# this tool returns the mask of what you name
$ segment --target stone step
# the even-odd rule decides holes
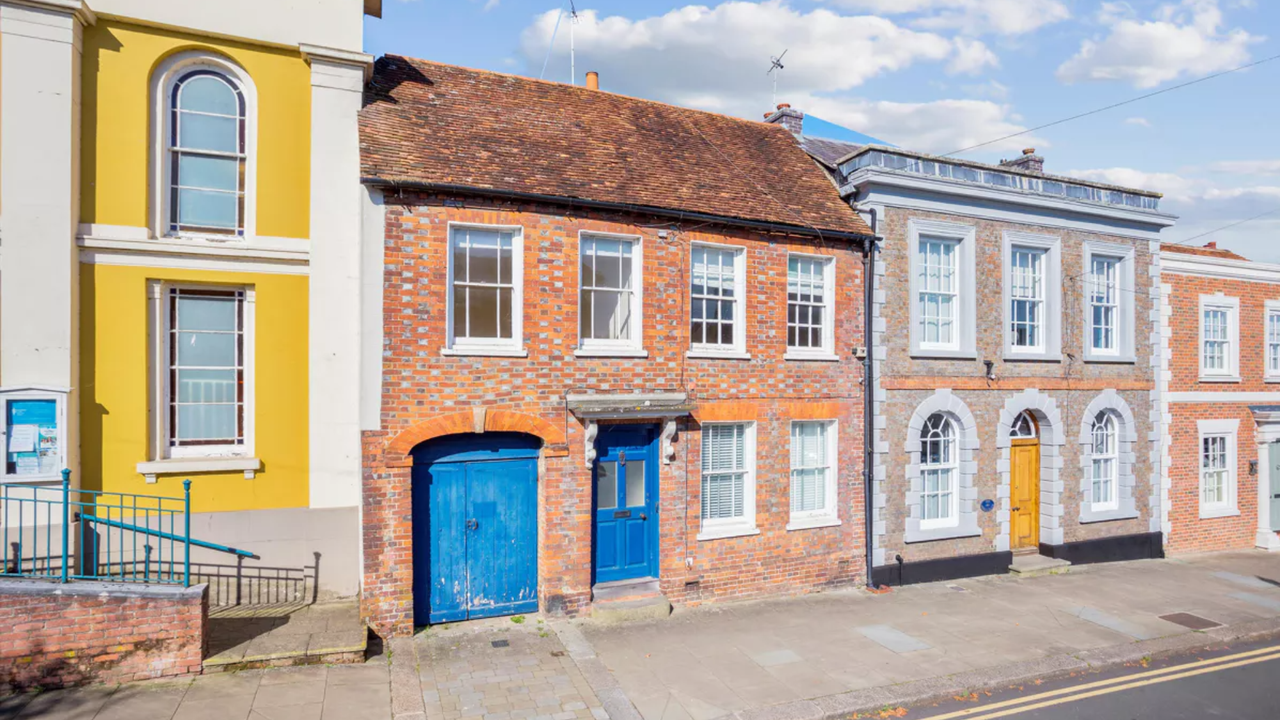
[[[1047,575],[1064,574],[1068,572],[1071,565],[1069,561],[1037,555],[1015,555],[1010,569],[1011,573],[1021,577],[1034,577]]]
[[[669,616],[671,612],[671,603],[661,592],[657,578],[641,578],[632,580],[617,581],[597,584],[593,588],[591,614],[593,619],[607,623],[649,619],[661,619]]]
[[[210,614],[208,645],[209,656],[203,661],[204,673],[228,672],[252,669],[321,664],[359,663],[365,660],[368,633],[360,619],[358,604],[352,601],[316,605],[283,607],[231,607],[213,609]]]

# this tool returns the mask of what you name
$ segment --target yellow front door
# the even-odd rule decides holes
[[[1011,450],[1011,549],[1038,548],[1039,538],[1040,449],[1038,439],[1013,439]]]

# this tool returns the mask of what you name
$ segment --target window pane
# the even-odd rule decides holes
[[[178,112],[178,146],[184,149],[204,150],[228,153],[240,153],[240,120],[233,117],[222,117]]]
[[[234,369],[217,370],[203,369],[179,369],[177,376],[176,398],[179,403],[234,403],[238,401],[238,371]]]
[[[237,406],[233,404],[197,404],[191,405],[179,404],[177,408],[177,423],[174,429],[177,440],[220,440],[233,441],[238,437],[237,426]]]
[[[236,92],[224,81],[216,77],[208,75],[200,75],[193,77],[189,76],[182,81],[179,93],[179,101],[182,109],[224,115],[239,116],[239,104]]]
[[[174,321],[176,328],[182,330],[204,330],[232,332],[237,329],[237,316],[238,299],[227,296],[214,296],[182,295],[177,300],[176,306],[178,315]]]
[[[609,510],[617,507],[617,463],[613,461],[601,461],[596,463],[597,483],[597,508],[601,510]]]
[[[198,333],[178,332],[176,336],[178,365],[188,367],[236,367],[237,334],[232,333]]]
[[[183,188],[178,190],[178,221],[181,225],[201,227],[230,228],[238,228],[238,218],[239,198],[237,194]]]
[[[507,287],[503,287],[498,290],[499,304],[498,332],[500,338],[509,339],[513,337],[514,289]]]
[[[469,333],[465,337],[476,338],[498,338],[498,289],[486,287],[471,287],[466,289],[469,295],[468,304]]]
[[[186,154],[180,154],[177,184],[184,187],[193,187],[238,192],[239,188],[240,160],[236,158],[216,157]]]
[[[645,505],[645,460],[630,460],[625,467],[625,495],[627,507],[639,507]]]
[[[477,232],[469,232],[470,247],[469,252],[469,274],[468,281],[472,283],[481,283],[494,284],[498,283],[498,240],[496,234]]]

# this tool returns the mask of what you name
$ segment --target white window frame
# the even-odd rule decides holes
[[[787,531],[836,526],[841,524],[839,517],[838,486],[839,463],[838,448],[838,420],[809,420],[792,420],[788,429],[789,442],[794,442],[791,433],[795,426],[801,424],[814,424],[826,426],[826,448],[828,468],[824,492],[825,503],[823,508],[811,511],[791,511],[789,523],[786,527]],[[789,466],[788,481],[788,503],[789,507],[792,483],[791,474],[797,469]],[[788,456],[791,449],[789,443]]]
[[[1239,366],[1240,344],[1239,322],[1240,308],[1239,298],[1225,296],[1222,292],[1212,295],[1203,295],[1199,297],[1198,331],[1199,339],[1198,351],[1201,382],[1240,382]],[[1205,313],[1210,310],[1225,311],[1227,315],[1227,330],[1228,334],[1224,368],[1218,369],[1205,368]]]
[[[959,358],[976,358],[976,265],[975,256],[976,228],[972,225],[949,222],[911,218],[908,222],[909,290],[908,305],[910,309],[910,341],[911,355],[915,357]],[[924,343],[919,298],[922,289],[919,280],[919,249],[921,236],[956,242],[956,264],[958,275],[956,322],[954,329],[953,342],[945,345]]]
[[[155,238],[176,238],[225,244],[246,242],[256,238],[256,221],[258,134],[258,101],[255,84],[245,70],[221,55],[203,51],[185,51],[165,58],[152,73],[150,98],[152,113],[149,145],[151,152],[149,177],[152,214],[150,230]],[[170,186],[171,179],[170,142],[173,128],[170,101],[174,84],[189,72],[202,69],[216,72],[237,84],[245,99],[245,165],[243,235],[185,232],[173,233],[168,229],[171,209]]]
[[[689,271],[686,278],[685,297],[689,299],[690,310],[686,312],[685,327],[686,338],[691,338],[692,319],[693,249],[700,247],[720,251],[728,251],[734,253],[734,272],[735,316],[733,325],[734,339],[733,345],[698,343],[691,342],[687,357],[710,358],[751,359],[746,349],[747,308],[746,287],[746,248],[742,246],[701,242],[694,242],[690,244],[689,257]]]
[[[258,466],[255,454],[256,289],[251,285],[223,286],[206,284],[159,281],[149,281],[148,286],[150,335],[149,340],[151,397],[149,405],[151,442],[148,462],[140,463],[138,469],[151,483],[158,472],[194,472],[224,470],[243,470],[250,479]],[[244,293],[243,360],[244,401],[243,405],[244,441],[242,445],[193,446],[174,448],[170,446],[169,399],[172,392],[169,369],[170,347],[172,328],[168,307],[170,292],[174,289],[213,290],[239,290]],[[217,460],[232,460],[236,462],[218,464]]]
[[[1083,243],[1082,288],[1083,357],[1086,362],[1136,363],[1135,319],[1136,291],[1135,276],[1135,249],[1131,246],[1091,240]],[[1091,297],[1091,280],[1092,260],[1095,255],[1119,261],[1117,268],[1117,300],[1115,341],[1117,347],[1113,350],[1096,349],[1093,345],[1093,321]]]
[[[1238,439],[1239,419],[1231,420],[1201,420],[1197,422],[1199,438],[1197,446],[1198,492],[1199,515],[1201,519],[1206,519],[1235,516],[1240,515],[1237,503],[1238,477]],[[1226,484],[1223,503],[1205,503],[1204,498],[1206,469],[1204,465],[1204,445],[1206,438],[1225,437],[1226,445]]]
[[[836,258],[829,256],[793,252],[788,254],[786,271],[788,279],[786,306],[787,315],[784,319],[788,342],[784,358],[788,360],[838,360],[835,350],[835,329],[836,293],[835,283],[836,277]],[[824,291],[822,306],[824,315],[821,330],[823,334],[823,344],[819,347],[792,347],[789,343],[789,332],[790,326],[789,271],[790,263],[793,258],[818,262],[822,264]]]
[[[1089,472],[1090,486],[1088,501],[1092,512],[1097,513],[1119,510],[1120,480],[1120,447],[1122,420],[1117,414],[1109,410],[1105,410],[1096,414],[1091,422],[1090,435],[1092,439],[1098,417],[1105,417],[1110,424],[1111,430],[1111,453],[1096,457],[1093,452],[1096,443],[1090,444]],[[1093,485],[1099,480],[1094,472],[1095,462],[1100,459],[1111,461],[1110,499],[1102,501],[1094,501]]]
[[[700,422],[703,434],[710,426],[744,426],[744,454],[745,472],[743,482],[743,516],[739,518],[703,519],[699,508],[700,530],[696,539],[701,541],[760,534],[756,522],[756,423],[752,421]],[[699,478],[699,502],[701,506],[701,480],[702,472],[700,459],[698,468]],[[702,439],[700,452],[705,449],[705,439]]]
[[[1011,231],[1005,231],[1003,235],[1002,282],[1002,327],[1004,354],[1005,360],[1034,360],[1061,361],[1062,312],[1061,277],[1061,239],[1055,236]],[[1021,249],[1042,252],[1043,276],[1042,305],[1042,336],[1037,347],[1022,347],[1013,345],[1012,280],[1012,262],[1014,251]]]
[[[473,356],[527,357],[523,334],[523,281],[524,267],[523,244],[523,227],[518,225],[491,225],[449,222],[447,226],[446,329],[446,346],[442,351],[442,355]],[[512,338],[481,339],[459,338],[455,336],[454,324],[454,280],[453,245],[456,231],[469,229],[512,233],[512,272],[513,276],[512,305]]]
[[[1272,359],[1273,350],[1280,361],[1280,333],[1273,338],[1271,331],[1272,320],[1275,319],[1277,323],[1277,329],[1280,330],[1280,300],[1267,300],[1265,304],[1263,319],[1264,323],[1263,328],[1264,353],[1263,357],[1264,367],[1264,377],[1267,382],[1280,382],[1280,362],[1273,368]]]
[[[920,509],[919,530],[924,531],[958,527],[960,523],[959,499],[961,486],[960,469],[961,428],[956,418],[945,412],[935,412],[926,417],[921,430],[920,446]],[[950,470],[950,499],[948,516],[941,518],[925,518],[926,497],[925,472],[934,469]],[[924,429],[935,414],[941,416],[951,429],[951,461],[942,465],[928,465],[925,461],[924,443],[929,441],[924,437]]]
[[[643,348],[644,325],[643,318],[643,243],[642,236],[580,230],[578,236],[578,252],[577,265],[578,271],[577,300],[578,344],[574,355],[579,357],[647,357],[648,353]],[[632,243],[632,285],[631,300],[632,338],[625,340],[605,340],[582,337],[581,323],[583,310],[582,301],[583,282],[582,269],[582,249],[584,240],[594,238]]]

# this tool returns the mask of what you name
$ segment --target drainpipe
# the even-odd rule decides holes
[[[865,524],[865,548],[866,584],[869,589],[878,589],[873,577],[874,543],[874,471],[875,449],[874,420],[874,357],[873,337],[874,323],[873,314],[875,283],[874,272],[878,221],[876,209],[870,209],[872,235],[866,238],[863,253],[864,275],[864,342],[865,346],[864,369],[864,465],[863,474],[865,494],[864,508]]]

